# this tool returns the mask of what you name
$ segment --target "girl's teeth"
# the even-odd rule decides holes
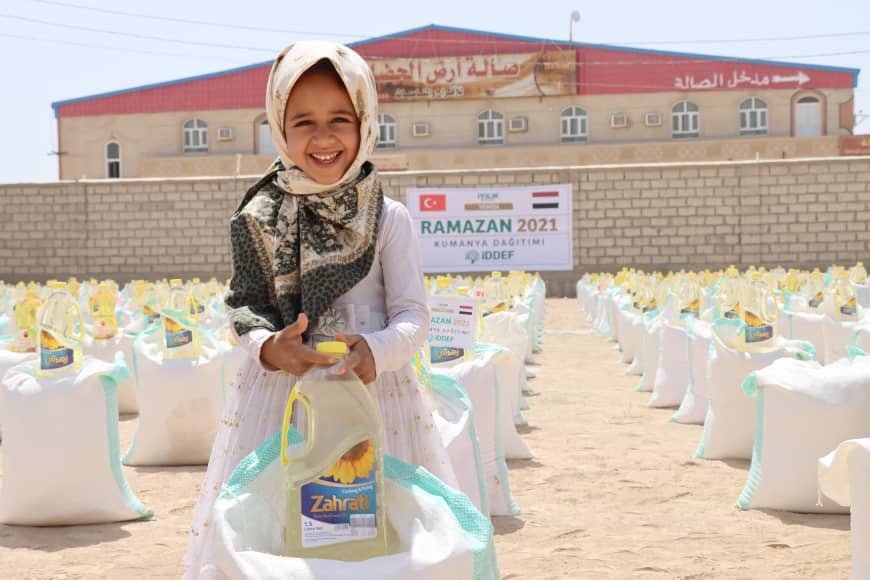
[[[332,161],[333,160],[337,157],[338,153],[332,153],[334,154],[322,156],[316,154],[312,154],[313,157],[319,161],[324,162]]]

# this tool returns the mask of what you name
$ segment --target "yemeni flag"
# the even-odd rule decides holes
[[[559,192],[557,191],[536,191],[532,193],[532,209],[556,209],[560,206],[558,202]]]
[[[459,314],[464,315],[472,315],[473,311],[473,307],[470,305],[460,305],[459,308]]]

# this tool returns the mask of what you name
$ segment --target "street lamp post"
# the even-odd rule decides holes
[[[573,27],[575,22],[579,22],[581,17],[579,10],[573,10],[570,15],[569,32],[569,43],[573,43]]]

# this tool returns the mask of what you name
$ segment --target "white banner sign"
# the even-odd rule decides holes
[[[459,189],[412,188],[407,190],[407,203],[419,239],[424,272],[456,272],[510,270],[542,271],[573,270],[572,235],[572,184]]]
[[[429,339],[430,351],[430,359],[433,364],[462,361],[466,351],[473,351],[476,339],[477,321],[477,301],[472,298],[440,296],[429,296],[430,318]]]

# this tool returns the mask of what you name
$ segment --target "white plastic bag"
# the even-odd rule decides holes
[[[280,432],[244,459],[235,470],[215,504],[213,513],[215,552],[219,572],[230,578],[242,580],[289,578],[304,580],[354,578],[458,580],[465,578],[488,580],[498,578],[490,521],[472,506],[467,497],[445,485],[423,469],[411,466],[388,456],[384,460],[384,470],[387,480],[384,489],[387,518],[396,533],[390,555],[357,562],[300,558],[283,556],[283,529],[286,525],[286,491],[280,459]]]
[[[111,339],[105,340],[98,340],[88,337],[84,345],[84,354],[102,360],[113,360],[117,352],[122,352],[126,361],[132,361],[132,349],[135,337],[124,333],[120,333]],[[135,382],[131,376],[120,382],[118,386],[118,401],[119,413],[124,414],[138,413],[138,404],[135,391]]]
[[[819,460],[819,487],[822,492],[839,504],[851,506],[851,528],[852,578],[856,580],[870,578],[870,438],[862,438],[842,442],[830,453]]]
[[[139,335],[134,344],[133,366],[140,412],[138,425],[132,444],[122,459],[125,465],[202,465],[207,463],[221,417],[223,402],[223,358],[228,347],[208,332],[200,332],[201,355],[192,359],[163,359],[163,334],[158,325],[152,325],[149,329]]]
[[[642,339],[642,355],[641,360],[643,374],[640,381],[635,390],[639,392],[651,392],[655,381],[658,368],[659,358],[659,352],[661,345],[661,331],[664,323],[662,317],[658,311],[651,311],[643,315],[644,332]]]
[[[761,353],[747,353],[737,349],[737,337],[744,327],[740,320],[719,319],[713,323],[712,348],[710,353],[709,370],[709,402],[701,442],[695,454],[696,458],[715,459],[733,458],[738,459],[751,459],[755,433],[755,400],[745,395],[742,388],[743,381],[750,372],[764,368],[778,359],[785,357],[806,360],[814,358],[814,350],[808,342],[778,339],[776,351]]]
[[[659,355],[655,377],[652,387],[652,394],[648,403],[649,407],[678,407],[683,399],[689,383],[689,354],[690,344],[685,327],[664,323],[661,329]]]
[[[689,383],[685,394],[679,408],[672,417],[672,421],[688,424],[703,424],[706,417],[709,402],[708,395],[708,375],[709,353],[711,345],[712,325],[704,320],[691,319],[686,321],[690,353],[689,360]]]
[[[100,523],[150,518],[153,513],[144,508],[129,488],[120,463],[118,431],[117,384],[129,375],[121,354],[112,363],[86,357],[81,371],[69,377],[44,379],[35,377],[36,361],[25,362],[10,369],[4,377],[0,391],[0,422],[3,426],[3,476],[0,488],[0,523],[23,525],[66,525]]]
[[[825,315],[822,322],[823,340],[825,351],[824,359],[828,365],[848,356],[847,347],[852,343],[855,333],[867,324],[866,319],[851,321],[842,321]]]
[[[498,386],[496,366],[492,359],[500,350],[488,349],[480,354],[472,361],[445,368],[436,368],[432,370],[433,375],[444,374],[457,379],[472,403],[476,424],[490,505],[490,515],[517,515],[520,511],[511,494],[502,436],[504,431],[499,424],[500,417],[505,417],[500,405],[506,404],[501,400],[501,391]]]
[[[432,375],[430,378],[431,388],[436,407],[433,417],[451,461],[459,487],[459,491],[463,492],[481,513],[489,514],[489,499],[472,403],[457,380],[445,375]]]
[[[620,311],[620,345],[622,353],[621,358],[622,362],[630,365],[641,352],[643,336],[643,325],[642,316],[626,308]]]
[[[804,512],[841,513],[848,510],[831,501],[818,497],[818,459],[843,440],[870,435],[870,357],[862,356],[853,360],[843,359],[823,367],[818,362],[780,359],[763,369],[751,373],[743,383],[747,394],[756,398],[756,433],[751,465],[747,483],[737,505],[742,509],[767,508]]]

